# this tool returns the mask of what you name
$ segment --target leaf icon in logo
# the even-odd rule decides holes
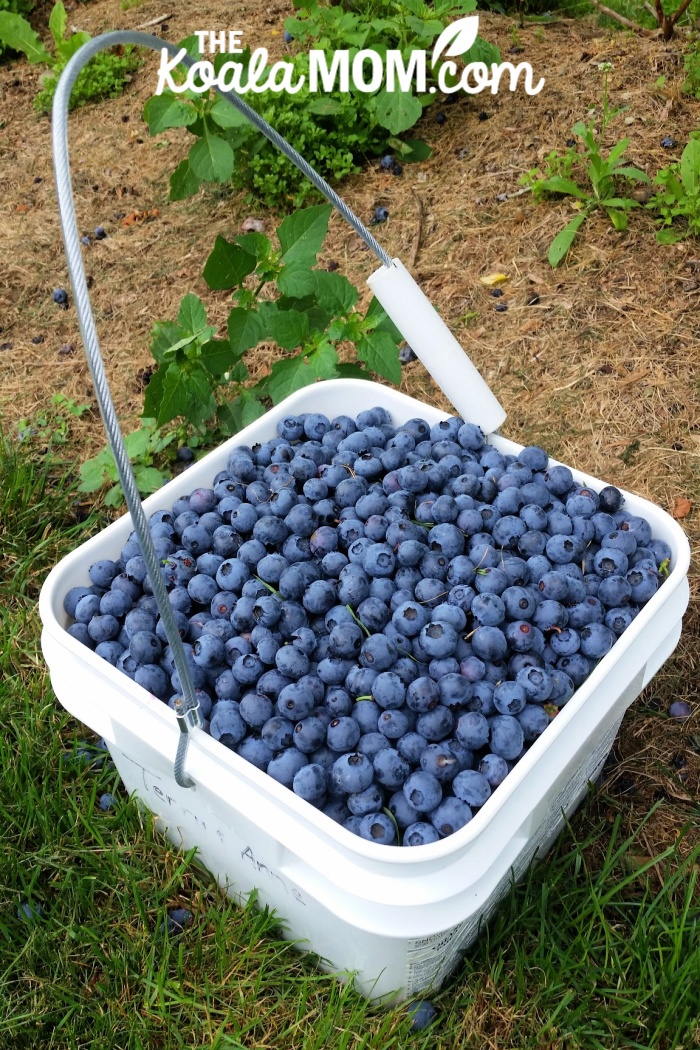
[[[460,56],[464,54],[471,48],[475,41],[478,33],[479,15],[475,15],[462,18],[452,23],[440,34],[434,46],[432,56],[432,67],[442,57],[446,58]]]

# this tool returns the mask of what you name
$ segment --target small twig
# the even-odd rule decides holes
[[[416,192],[412,190],[413,197],[416,203],[417,211],[417,226],[408,259],[407,267],[409,271],[413,269],[415,265],[419,249],[422,236],[423,214],[423,208],[422,203]]]
[[[156,18],[143,23],[133,27],[137,30],[148,28],[159,24],[166,21],[173,16],[169,14],[165,14]]]
[[[652,6],[647,0],[645,0],[644,5],[643,5],[645,9],[652,17],[656,18],[657,16],[656,10]]]
[[[691,0],[684,0],[684,1],[671,18],[672,25],[676,25],[677,23],[691,3]]]
[[[626,27],[645,36],[652,36],[654,32],[638,25],[617,12],[605,6],[597,0],[591,0],[594,6],[603,14],[617,21]]]

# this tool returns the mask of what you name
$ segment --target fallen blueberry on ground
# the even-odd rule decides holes
[[[106,238],[107,234],[104,228],[100,226],[95,228],[94,233],[95,240],[101,240]]]
[[[85,246],[90,246],[91,242],[91,239],[89,235],[85,235],[81,237],[81,243]]]
[[[670,135],[666,135],[661,139],[660,144],[662,148],[667,149],[671,149],[676,148],[678,144],[676,140]]]
[[[192,463],[195,457],[192,449],[187,446],[183,446],[178,449],[176,458],[179,462],[188,463]]]
[[[17,912],[17,917],[34,924],[44,918],[44,911],[40,904],[31,904],[26,901],[22,901],[18,907]]]
[[[495,310],[498,312],[506,312],[508,308],[506,303],[502,303],[500,302],[495,305]]]
[[[102,811],[107,812],[115,807],[116,801],[111,793],[103,793],[99,799],[99,806]]]
[[[674,701],[669,707],[668,712],[671,718],[678,720],[684,720],[688,718],[692,715],[692,709],[689,703],[685,701]]]
[[[61,305],[66,305],[68,302],[68,293],[63,289],[58,289],[54,290],[53,295],[53,300],[56,304]]]
[[[416,355],[410,346],[404,345],[399,350],[399,359],[402,364],[407,364],[418,359]]]
[[[393,155],[388,154],[381,157],[380,164],[381,168],[386,170],[390,170],[395,163],[395,159]]]
[[[166,923],[162,924],[160,928],[160,932],[172,937],[181,936],[193,920],[193,915],[188,909],[176,908],[169,911],[167,916]]]
[[[390,214],[387,208],[379,206],[375,210],[371,222],[372,225],[382,223],[388,220]]]
[[[447,121],[446,115],[442,112],[440,112],[436,115],[435,120],[438,125],[442,125]]]
[[[407,1011],[411,1019],[411,1030],[414,1032],[419,1032],[424,1030],[435,1023],[438,1017],[438,1012],[433,1003],[427,1000],[421,1001],[414,1001],[409,1004]]]
[[[504,294],[502,289],[498,288],[491,289],[490,295],[495,298],[501,298]]]
[[[399,163],[395,162],[391,168],[391,174],[395,176],[401,176],[403,173],[403,167]]]
[[[283,39],[286,44],[288,44],[294,41],[294,37],[287,31],[285,30],[283,34]]]

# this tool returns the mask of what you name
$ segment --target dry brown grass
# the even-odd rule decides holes
[[[573,123],[601,98],[600,61],[612,61],[611,100],[629,109],[614,130],[632,136],[629,159],[652,174],[670,158],[658,143],[669,132],[682,144],[698,123],[699,106],[679,93],[678,46],[601,30],[591,21],[561,21],[540,34],[532,26],[520,32],[526,58],[548,82],[541,96],[482,96],[447,107],[444,127],[427,117],[420,132],[436,148],[433,157],[396,178],[371,169],[343,184],[343,195],[365,220],[377,204],[386,204],[392,216],[376,233],[389,252],[413,261],[413,272],[509,411],[505,432],[518,441],[540,443],[561,460],[640,493],[668,510],[679,495],[700,501],[700,314],[700,252],[695,241],[661,249],[655,243],[651,221],[642,211],[632,216],[629,233],[617,234],[601,218],[589,221],[567,264],[552,272],[545,259],[549,242],[570,215],[568,202],[534,205],[527,194],[501,203],[496,196],[517,190],[519,176],[555,148],[563,149]],[[227,295],[208,292],[199,274],[216,234],[231,236],[250,213],[274,227],[274,217],[234,196],[207,190],[188,202],[167,203],[167,176],[183,155],[187,132],[174,130],[153,141],[139,117],[155,81],[155,58],[150,57],[123,98],[74,113],[70,127],[77,212],[86,231],[104,224],[110,236],[86,251],[95,312],[117,405],[127,428],[135,423],[143,399],[137,375],[149,362],[148,335],[154,319],[174,316],[182,295],[193,289],[209,304],[213,324],[225,322]],[[57,389],[82,400],[90,392],[87,369],[80,351],[73,309],[62,313],[51,301],[51,288],[67,284],[52,183],[49,124],[30,109],[38,72],[22,63],[0,70],[0,105],[5,123],[0,141],[1,214],[0,305],[2,379],[0,404],[6,427],[43,404]],[[632,825],[662,791],[668,799],[646,828],[650,850],[663,847],[692,813],[697,821],[699,733],[697,577],[693,575],[693,600],[681,646],[624,723],[600,807],[624,808]],[[153,0],[124,14],[115,0],[101,0],[70,15],[93,34],[109,27],[138,25],[169,9]],[[323,254],[360,286],[374,266],[366,247],[336,219]],[[279,40],[286,4],[260,9],[248,0],[236,7],[235,22],[254,44]],[[196,28],[232,25],[229,4],[202,1],[179,9],[168,24],[169,39],[180,39]],[[448,407],[418,363],[406,368],[402,386],[409,394]],[[494,270],[508,273],[502,314],[478,277]],[[482,15],[483,34],[507,51],[509,19]],[[92,414],[80,421],[80,448],[95,451],[103,441],[98,419]],[[696,712],[685,726],[665,719],[668,702],[688,696]],[[158,208],[154,221],[123,227],[118,215]],[[699,534],[696,508],[683,523],[697,552]],[[252,356],[254,373],[270,367],[269,347]],[[671,103],[653,85],[661,72],[669,79]],[[58,356],[65,342],[77,344],[74,356]],[[681,756],[688,765],[674,769],[673,756]]]

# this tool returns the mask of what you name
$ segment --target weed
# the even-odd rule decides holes
[[[49,26],[54,42],[54,54],[46,48],[26,20],[18,14],[0,10],[0,45],[23,52],[31,64],[46,64],[51,70],[41,77],[42,86],[34,101],[35,108],[49,113],[60,74],[72,56],[91,37],[86,31],[67,34],[67,15],[63,3],[59,0],[51,11]],[[104,97],[116,97],[123,91],[131,72],[139,66],[141,61],[133,47],[124,47],[113,53],[101,53],[93,57],[79,75],[71,94],[70,107],[75,108]]]

